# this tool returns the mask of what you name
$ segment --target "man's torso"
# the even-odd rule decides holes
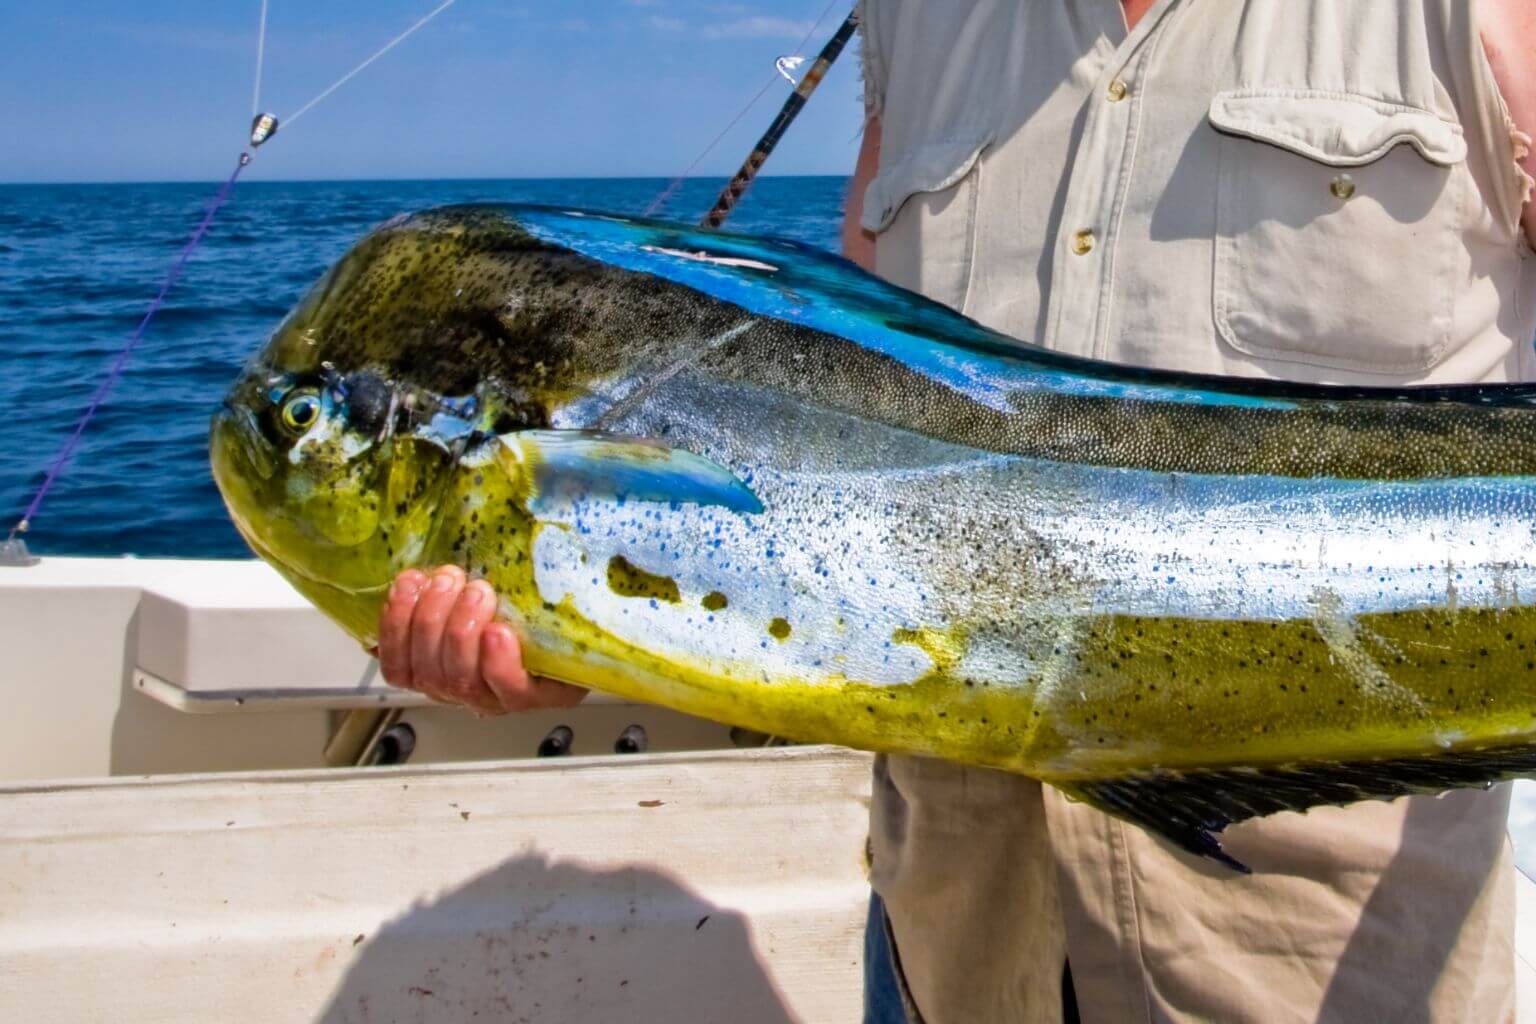
[[[1511,132],[1464,0],[1157,0],[1130,31],[1117,0],[956,1],[866,0],[866,71],[882,128],[880,172],[865,198],[864,225],[877,232],[878,272],[1008,333],[1058,350],[1115,361],[1205,372],[1391,386],[1536,377],[1529,340],[1536,331],[1518,223],[1526,180],[1515,165]],[[907,980],[929,1020],[1054,1020],[1061,959],[1070,952],[1084,1019],[1371,1019],[1392,1006],[1445,1019],[1494,1020],[1509,1011],[1511,880],[1502,824],[1507,796],[1474,794],[1277,816],[1228,833],[1258,872],[1241,880],[1179,856],[1133,828],[1066,801],[1022,778],[916,759],[892,759],[878,770],[873,831],[876,885],[887,903]]]

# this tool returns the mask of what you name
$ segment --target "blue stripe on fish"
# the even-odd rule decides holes
[[[546,208],[515,207],[516,220],[534,237],[610,265],[655,276],[736,305],[755,314],[792,322],[835,335],[883,354],[981,404],[1007,413],[1015,408],[1015,397],[1035,391],[1166,403],[1269,409],[1293,409],[1292,401],[1259,395],[1111,379],[1048,366],[1010,340],[936,304],[915,301],[911,294],[867,278],[844,261],[798,243],[682,229],[660,223]]]

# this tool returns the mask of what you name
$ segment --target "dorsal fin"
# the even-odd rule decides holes
[[[1211,858],[1247,874],[1249,869],[1224,851],[1215,835],[1233,823],[1286,810],[1303,811],[1318,805],[1344,805],[1368,799],[1391,799],[1407,795],[1439,793],[1458,788],[1487,787],[1494,783],[1536,773],[1536,746],[1524,745],[1482,750],[1451,751],[1419,756],[1350,762],[1306,762],[1207,770],[1167,770],[1060,785],[1064,792],[1103,811],[1139,825],[1192,853]]]

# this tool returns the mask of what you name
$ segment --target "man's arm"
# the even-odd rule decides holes
[[[1523,131],[1536,135],[1536,5],[1529,0],[1480,0],[1478,11],[1481,35],[1494,75],[1515,125]],[[1528,238],[1536,246],[1536,206],[1527,202],[1522,220]],[[1527,173],[1536,178],[1536,152],[1527,152],[1521,162]]]
[[[865,192],[878,171],[881,132],[879,119],[871,117],[866,123],[862,142],[849,188],[842,234],[843,255],[864,269],[874,273],[875,267],[875,240],[873,235],[863,229],[860,224]]]

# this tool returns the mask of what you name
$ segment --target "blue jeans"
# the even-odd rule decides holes
[[[864,943],[864,1024],[913,1024],[907,1013],[894,955],[890,942],[883,904],[878,895],[872,892],[871,896]]]
[[[900,976],[897,956],[891,945],[888,925],[883,904],[878,895],[872,892],[864,942],[864,1009],[863,1024],[921,1024],[914,1011],[909,1014]],[[1064,963],[1061,984],[1063,1024],[1081,1024],[1069,964]]]

